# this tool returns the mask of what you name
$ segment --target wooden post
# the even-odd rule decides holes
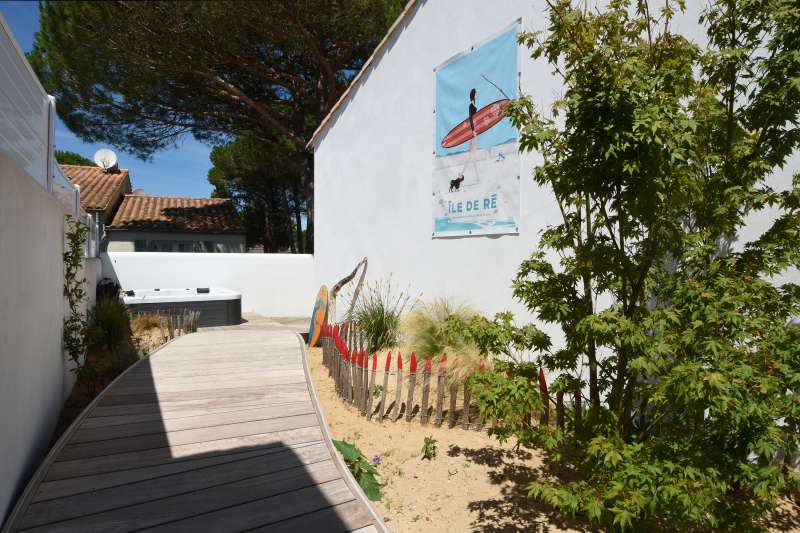
[[[540,425],[545,426],[549,425],[549,414],[550,410],[549,399],[549,395],[545,377],[544,372],[542,368],[540,368],[539,377],[539,383],[540,393],[543,404],[543,408],[540,419]]]
[[[484,423],[484,414],[479,410],[478,418],[475,424],[475,429],[479,431],[482,430]],[[481,373],[485,373],[485,364],[483,360],[480,361],[479,372]]]
[[[462,418],[462,425],[463,429],[469,429],[469,417],[471,397],[471,393],[469,385],[469,378],[465,378],[464,383],[464,396]]]
[[[361,408],[361,414],[366,417],[367,411],[367,405],[371,396],[370,377],[369,365],[370,359],[369,354],[365,351],[362,370],[362,377],[363,383],[362,388],[363,392]]]
[[[396,391],[395,400],[392,413],[392,421],[396,421],[399,417],[401,400],[402,386],[403,364],[401,352],[398,351],[397,362]]]
[[[410,360],[409,389],[406,404],[406,421],[410,421],[412,417],[414,405],[414,393],[416,380],[417,362],[415,352],[412,352]]]
[[[165,341],[167,338],[167,334],[166,336],[165,329],[164,319],[160,314],[159,317],[159,326],[161,334],[162,341]]]
[[[558,427],[563,433],[565,428],[565,415],[564,408],[563,391],[558,391],[556,399],[556,422]]]
[[[436,413],[434,421],[434,424],[439,425],[443,424],[443,410],[444,392],[445,380],[446,358],[446,354],[443,354],[439,362],[437,381],[437,396]]]
[[[353,350],[352,350],[350,362],[350,377],[351,381],[349,390],[350,394],[349,399],[351,403],[356,403],[357,388],[358,384],[357,375],[357,361],[358,351],[357,347],[354,342]]]
[[[385,415],[386,399],[388,385],[389,373],[391,366],[391,352],[388,351],[385,366],[385,370],[383,380],[383,387],[381,397],[380,407],[379,412],[379,420],[382,421]]]
[[[449,399],[448,424],[449,427],[454,427],[456,424],[456,409],[458,390],[458,383],[454,380],[449,387],[450,398]]]
[[[373,413],[372,407],[373,405],[373,392],[375,385],[375,380],[377,365],[377,354],[373,352],[372,361],[372,365],[370,373],[370,379],[368,389],[368,395],[366,411],[368,420],[371,420]]]
[[[427,425],[428,421],[428,410],[430,386],[430,378],[432,366],[432,360],[429,356],[425,361],[425,365],[423,373],[423,385],[421,406],[420,419],[422,425]]]

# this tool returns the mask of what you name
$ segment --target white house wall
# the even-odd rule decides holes
[[[331,285],[348,273],[364,255],[369,259],[368,278],[377,279],[391,274],[399,287],[410,285],[412,293],[421,292],[425,301],[442,295],[473,306],[489,315],[508,309],[527,318],[525,307],[513,299],[511,283],[520,264],[536,248],[540,232],[561,219],[551,193],[534,185],[531,171],[541,160],[537,154],[523,154],[520,171],[521,219],[519,235],[509,236],[432,239],[431,175],[433,163],[434,125],[434,68],[445,60],[504,29],[519,17],[525,30],[545,30],[547,25],[544,1],[512,0],[495,1],[431,0],[418,5],[354,89],[345,105],[315,143],[315,252],[318,281]],[[562,93],[562,86],[543,60],[533,61],[522,47],[521,86],[547,113],[554,98]],[[697,11],[676,19],[673,26],[700,43],[705,43],[704,32],[696,23]],[[769,221],[759,217],[747,231],[748,237],[761,232]],[[780,180],[787,183],[789,172],[783,172]],[[689,9],[698,9],[698,3],[689,2]],[[550,330],[558,340],[558,331]]]

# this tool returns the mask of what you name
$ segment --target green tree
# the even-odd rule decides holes
[[[541,427],[534,431],[514,412],[498,434],[552,449],[577,480],[558,484],[539,480],[528,487],[530,495],[566,512],[620,528],[663,526],[670,530],[759,529],[759,518],[800,484],[800,476],[788,457],[799,452],[800,378],[800,286],[769,281],[773,275],[800,264],[800,176],[788,190],[776,190],[769,184],[800,143],[800,5],[782,0],[711,1],[701,20],[708,32],[708,48],[701,48],[673,30],[671,23],[682,2],[667,1],[659,13],[650,13],[646,1],[614,0],[597,12],[577,8],[568,0],[549,1],[549,31],[521,36],[535,59],[546,59],[565,85],[548,118],[526,97],[514,102],[509,114],[520,132],[521,149],[538,151],[544,159],[533,175],[537,184],[552,191],[563,218],[543,232],[537,251],[522,264],[514,284],[515,295],[543,322],[560,326],[566,343],[553,349],[538,331],[516,332],[505,316],[492,323],[473,323],[473,335],[487,346],[529,337],[538,364],[557,376],[553,391],[588,391],[580,403],[589,407],[562,428]],[[480,407],[503,411],[495,397],[529,367],[511,362],[474,381]],[[770,228],[757,239],[732,246],[748,214],[768,208],[777,210]]]
[[[75,152],[59,150],[55,150],[55,154],[56,161],[60,164],[91,166],[96,166],[93,161]]]
[[[245,134],[234,141],[214,148],[211,153],[211,160],[214,166],[209,171],[208,180],[215,188],[213,196],[231,198],[242,215],[247,233],[248,244],[262,244],[265,252],[300,251],[304,249],[304,234],[302,230],[302,221],[307,215],[307,207],[297,179],[299,169],[289,150],[271,150],[250,135]]]
[[[145,158],[187,133],[212,144],[230,141],[232,137],[247,132],[275,150],[289,150],[297,161],[299,185],[309,209],[307,240],[311,249],[313,210],[313,159],[304,147],[321,120],[331,109],[403,6],[399,0],[347,0],[333,3],[322,0],[304,0],[300,2],[257,2],[235,1],[195,2],[41,2],[40,27],[29,60],[47,90],[59,100],[59,117],[83,140],[109,144]]]

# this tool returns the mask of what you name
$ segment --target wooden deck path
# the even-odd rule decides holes
[[[3,532],[124,532],[144,530],[177,532],[267,530],[272,531],[385,531],[383,526],[334,451],[316,403],[299,336],[281,327],[240,327],[201,331],[175,340],[131,368],[101,394],[54,447],[20,499]]]

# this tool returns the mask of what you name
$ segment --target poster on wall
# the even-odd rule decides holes
[[[504,113],[510,101],[518,96],[519,72],[517,37],[521,23],[517,21],[499,34],[453,57],[435,69],[435,143],[433,173],[433,237],[505,234],[517,234],[519,226],[519,159],[516,130]]]

